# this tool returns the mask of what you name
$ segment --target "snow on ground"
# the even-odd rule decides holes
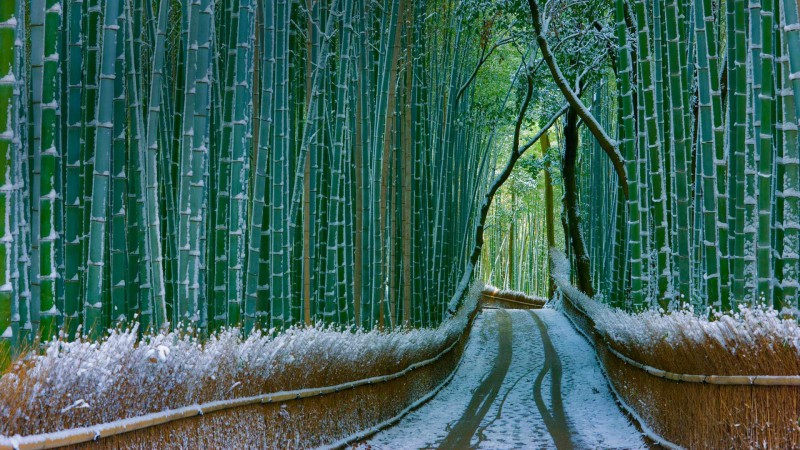
[[[545,366],[545,351],[541,332],[529,311],[503,311],[487,310],[477,317],[462,360],[451,383],[429,402],[407,416],[396,425],[374,436],[361,446],[374,449],[475,448],[494,449],[557,448],[534,401],[535,379],[546,369],[539,391],[547,409],[548,420],[557,416],[551,392],[554,374],[552,367],[560,364],[561,396],[572,445],[579,449],[632,449],[647,448],[637,430],[618,409],[591,348],[577,333],[561,313],[553,310],[541,310],[534,312],[543,321],[559,361],[550,361],[550,371]],[[510,336],[503,336],[503,322],[510,318]],[[452,430],[462,430],[472,436],[453,436]],[[509,366],[502,366],[503,351],[511,360]],[[511,348],[500,348],[499,342],[512,342]],[[478,421],[473,426],[469,425],[470,420]],[[490,407],[482,403],[493,401]]]

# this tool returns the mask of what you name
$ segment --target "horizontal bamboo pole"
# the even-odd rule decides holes
[[[453,350],[460,341],[460,337],[434,357],[412,364],[401,371],[387,375],[373,377],[331,386],[279,392],[235,399],[216,401],[148,414],[136,417],[80,428],[36,435],[6,437],[0,435],[0,450],[42,450],[80,444],[133,431],[156,426],[182,419],[249,405],[283,402],[329,394],[362,386],[390,381],[406,375],[415,370],[434,363]]]
[[[443,382],[430,392],[413,403],[404,409],[397,415],[378,424],[370,428],[344,438],[331,444],[316,448],[318,450],[330,450],[346,448],[349,445],[367,438],[395,424],[412,411],[420,407],[435,396],[446,386],[450,383],[463,360],[460,360],[458,364],[446,378]]]
[[[540,308],[546,303],[543,301],[539,302],[535,301],[525,301],[519,300],[498,296],[486,294],[483,294],[483,296],[498,300],[503,302],[507,302],[534,308]]]
[[[707,383],[721,385],[749,385],[772,386],[800,386],[800,376],[751,375],[731,375],[727,376],[715,375],[685,374],[674,373],[655,368],[638,362],[621,353],[608,345],[609,352],[626,363],[642,370],[653,376],[681,382]]]
[[[490,294],[484,293],[483,292],[482,296],[506,301],[525,304],[543,305],[546,301],[545,299],[541,298],[532,297],[531,300],[524,300],[514,299],[507,297]]]
[[[595,356],[606,379],[609,387],[621,408],[634,419],[642,431],[649,439],[665,448],[672,450],[682,450],[683,447],[665,439],[653,430],[644,419],[639,414],[636,410],[627,404],[622,396],[617,390],[613,383],[607,371],[603,360],[597,351],[595,351]],[[565,315],[574,328],[594,347],[596,345],[595,340],[584,331],[575,321],[571,315],[565,312]],[[564,299],[570,306],[590,320],[592,320],[585,312],[572,302],[570,298],[565,294]],[[598,336],[602,336],[593,325],[593,332]],[[608,348],[604,341],[602,344]]]
[[[542,297],[533,295],[529,295],[523,292],[518,291],[506,290],[502,290],[493,286],[487,286],[481,293],[482,295],[491,296],[497,298],[514,298],[521,299],[521,301],[546,302],[547,298]]]
[[[737,386],[746,385],[773,386],[800,386],[800,376],[758,375],[718,375],[684,374],[675,373],[656,368],[636,361],[613,348],[609,343],[605,336],[595,327],[593,327],[595,332],[604,340],[607,348],[611,354],[628,364],[646,372],[655,377],[667,379],[679,382],[702,383]],[[571,303],[574,308],[586,317],[591,318],[582,308],[567,295],[565,293],[564,298]]]

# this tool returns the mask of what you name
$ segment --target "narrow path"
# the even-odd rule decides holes
[[[379,450],[444,448],[449,449],[647,449],[640,433],[617,408],[590,346],[579,336],[560,312],[545,309],[534,311],[487,310],[478,316],[453,381],[429,402],[403,419],[399,424],[372,437],[361,447]]]

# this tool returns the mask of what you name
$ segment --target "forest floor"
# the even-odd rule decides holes
[[[430,448],[453,449],[483,448],[490,449],[552,448],[559,449],[633,449],[648,448],[639,431],[618,408],[594,355],[593,350],[576,332],[562,313],[550,309],[536,310],[486,310],[476,318],[463,358],[452,382],[428,403],[411,413],[395,426],[376,435],[360,446],[366,449],[417,449]]]

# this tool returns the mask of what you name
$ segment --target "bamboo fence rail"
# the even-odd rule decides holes
[[[523,300],[511,298],[507,296],[490,294],[484,292],[482,295],[482,304],[486,306],[492,306],[497,305],[501,307],[509,308],[538,309],[543,307],[545,303],[545,299],[539,299],[535,298],[530,300]]]
[[[795,448],[800,446],[800,432],[796,420],[800,404],[800,376],[736,375],[729,376],[674,373],[640,363],[613,348],[606,337],[596,328],[593,320],[571,295],[577,293],[576,289],[562,280],[556,280],[563,294],[564,312],[572,324],[595,348],[597,357],[613,391],[622,407],[638,422],[643,431],[650,439],[667,448],[744,448],[758,444],[773,448]]]
[[[104,439],[123,435],[134,431],[152,428],[178,421],[255,405],[283,404],[294,401],[335,394],[368,386],[374,386],[397,380],[435,365],[456,352],[459,365],[462,351],[477,311],[477,308],[470,313],[470,318],[460,336],[435,356],[412,364],[398,372],[329,386],[271,393],[242,398],[209,402],[197,405],[193,405],[86,427],[28,436],[0,436],[0,450],[40,450],[58,448],[94,442]],[[382,421],[378,424],[325,446],[332,448],[338,448],[356,439],[360,439],[394,423],[410,411],[424,403],[449,382],[458,365],[453,363],[447,371],[448,375],[430,391],[407,406],[400,413]]]

